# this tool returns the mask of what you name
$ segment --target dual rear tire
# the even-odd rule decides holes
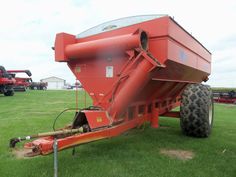
[[[212,91],[210,87],[205,85],[199,84],[189,84],[185,89],[182,94],[182,96],[180,108],[180,125],[183,133],[188,136],[199,137],[207,137],[210,135],[213,123],[213,111],[214,113],[213,96]]]

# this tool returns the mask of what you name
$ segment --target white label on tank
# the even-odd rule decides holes
[[[106,66],[106,77],[109,78],[113,77],[113,66]]]

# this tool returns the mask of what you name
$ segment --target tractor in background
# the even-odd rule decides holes
[[[6,96],[13,96],[14,94],[14,92],[13,87],[16,82],[14,78],[13,78],[11,74],[9,74],[3,66],[0,66],[0,94],[4,94]]]
[[[31,77],[32,75],[30,71],[28,70],[9,70],[7,71],[16,81],[13,87],[14,91],[26,91],[29,86],[30,86],[32,81]],[[24,73],[29,77],[23,77],[15,76],[20,73]]]

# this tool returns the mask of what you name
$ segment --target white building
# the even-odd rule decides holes
[[[51,77],[46,78],[39,80],[42,82],[47,82],[48,84],[47,89],[52,89],[50,90],[59,89],[63,89],[65,85],[66,81],[66,80],[53,76]]]

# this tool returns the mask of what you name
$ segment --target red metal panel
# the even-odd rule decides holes
[[[65,62],[69,61],[68,57],[66,55],[65,50],[66,46],[70,44],[74,44],[76,41],[75,35],[73,35],[65,33],[58,33],[56,36],[55,45],[54,43],[55,53],[55,60],[59,62]]]
[[[14,84],[16,82],[15,79],[1,78],[0,79],[0,85],[3,84],[1,85],[10,84]]]
[[[111,122],[109,118],[108,117],[107,113],[104,111],[90,111],[86,110],[82,112],[86,113],[85,114],[90,127],[92,129],[108,126],[112,123]]]
[[[94,59],[86,60],[81,60],[80,62],[74,61],[70,61],[68,64],[71,70],[74,74],[80,81],[85,89],[91,97],[92,98],[95,105],[100,104],[101,104],[105,109],[107,104],[109,104],[109,96],[110,98],[112,88],[114,88],[115,83],[119,78],[118,76],[119,72],[122,68],[122,67],[128,58],[128,56],[116,56],[118,57],[104,58],[98,57]],[[112,65],[113,69],[113,77],[106,77],[106,67],[107,67]]]
[[[170,39],[168,41],[168,58],[175,62],[183,64],[190,67],[198,69],[207,73],[210,74],[210,62],[204,58],[203,58],[195,53],[194,53],[188,49],[180,45],[176,42]],[[200,63],[204,63],[204,65],[197,65]]]
[[[171,19],[169,19],[169,22],[168,35],[176,41],[196,54],[200,56],[206,60],[210,62],[211,60],[211,54],[205,49],[203,47],[195,38],[193,40],[193,37],[179,25],[174,21]]]
[[[168,51],[168,42],[167,37],[154,37],[156,38],[152,38],[150,41],[149,47],[151,52],[152,52],[153,56],[157,57],[158,59],[161,63],[165,63],[165,61],[166,61],[168,57],[168,53],[165,51]]]

